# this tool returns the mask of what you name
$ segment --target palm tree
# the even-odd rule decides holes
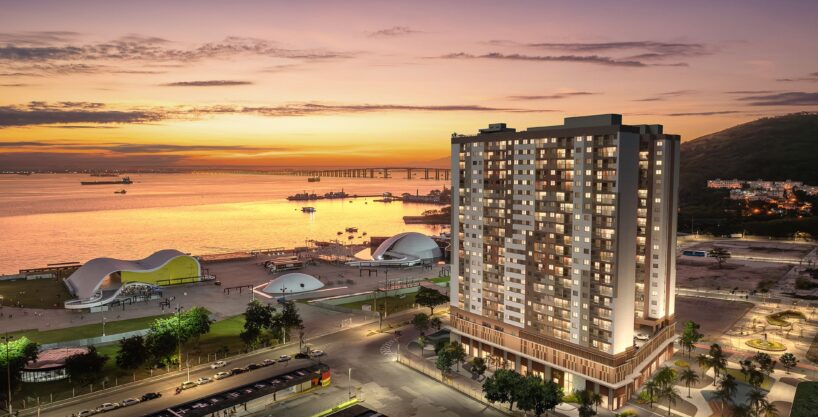
[[[674,384],[677,378],[676,373],[673,369],[666,366],[663,366],[657,373],[654,377],[653,380],[661,387],[669,386]]]
[[[732,375],[726,374],[719,382],[719,386],[716,392],[716,396],[721,400],[722,404],[722,409],[721,414],[723,415],[724,410],[728,402],[732,402],[732,400],[736,393],[737,389],[737,383]]]
[[[651,408],[652,408],[654,400],[654,398],[659,388],[659,385],[653,380],[649,380],[644,384],[644,388],[648,395],[649,403]]]
[[[692,369],[688,367],[683,370],[680,375],[679,378],[686,386],[688,389],[688,394],[687,398],[691,398],[691,385],[694,385],[699,382],[699,375]]]
[[[779,412],[775,405],[765,400],[760,406],[758,410],[759,416],[764,417],[779,417]]]
[[[710,365],[714,370],[715,377],[718,378],[720,375],[721,371],[726,369],[727,363],[726,357],[725,357],[721,348],[718,344],[715,343],[711,345],[709,355]]]
[[[660,395],[662,398],[668,401],[668,417],[672,416],[671,415],[671,410],[672,406],[676,405],[677,400],[681,399],[677,388],[673,385],[667,385],[661,390]]]
[[[749,405],[752,410],[756,411],[760,408],[761,404],[766,402],[766,393],[756,388],[748,394],[748,399]]]
[[[591,395],[591,399],[594,404],[595,408],[595,412],[598,412],[598,406],[602,404],[603,400],[600,394],[596,392],[592,392]]]

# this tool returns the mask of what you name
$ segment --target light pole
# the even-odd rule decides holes
[[[12,402],[11,378],[10,367],[11,367],[9,350],[10,348],[10,341],[14,339],[6,333],[1,339],[5,342],[6,348],[6,354],[7,376],[7,387],[8,389],[7,396],[8,411],[10,416],[13,415]]]
[[[348,400],[351,400],[351,368],[348,368]]]
[[[102,335],[103,337],[106,336],[105,331],[106,316],[105,318],[103,315],[102,320]]]

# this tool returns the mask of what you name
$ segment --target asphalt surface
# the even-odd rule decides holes
[[[404,327],[400,339],[389,333],[373,333],[378,327],[377,322],[318,337],[308,342],[315,349],[325,350],[326,354],[321,360],[332,368],[332,385],[273,404],[272,395],[256,401],[255,409],[246,413],[261,416],[308,416],[329,408],[347,399],[350,392],[363,399],[367,406],[392,417],[409,416],[498,416],[504,415],[419,373],[395,362],[395,354],[417,335],[410,326]],[[162,398],[96,415],[108,417],[119,417],[144,415],[290,371],[311,364],[311,360],[293,360],[286,364],[276,364],[184,391],[174,396],[175,387],[187,380],[187,372],[176,372],[46,406],[39,411],[42,417],[68,417],[81,410],[95,408],[106,402],[118,402],[130,397],[140,398],[145,392],[160,392]],[[214,370],[205,365],[191,368],[190,380],[205,376],[212,377],[216,372],[244,366],[283,354],[294,355],[298,348],[297,344],[273,349],[267,349],[243,356],[231,358],[227,367]],[[390,321],[406,321],[410,316],[393,316]],[[19,415],[37,416],[35,409]]]

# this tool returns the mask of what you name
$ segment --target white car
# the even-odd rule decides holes
[[[82,410],[78,414],[77,413],[78,417],[88,417],[93,415],[96,414],[96,410]]]
[[[265,366],[267,366],[275,364],[277,362],[273,359],[264,359],[262,363]]]
[[[104,403],[98,407],[97,410],[99,412],[104,412],[113,410],[120,407],[118,403]]]
[[[180,388],[183,390],[189,389],[193,388],[197,386],[197,383],[196,383],[192,381],[186,381],[181,384]]]
[[[227,362],[223,361],[220,360],[215,362],[210,365],[211,369],[215,369],[223,367],[227,365]]]
[[[312,358],[319,357],[325,355],[325,352],[321,350],[311,350],[309,354]]]
[[[649,335],[645,333],[639,332],[640,333],[636,333],[634,337],[637,340],[642,341],[646,341],[650,339],[650,337]]]
[[[203,385],[209,383],[214,381],[211,378],[207,377],[200,377],[194,382],[198,385]]]
[[[219,380],[230,377],[232,374],[229,372],[223,371],[216,374],[215,374],[213,378],[216,380]]]
[[[286,362],[290,360],[291,360],[291,356],[287,355],[280,355],[279,359],[277,360],[280,362]]]
[[[123,407],[131,406],[140,402],[140,400],[136,398],[129,398],[120,402],[120,405]]]

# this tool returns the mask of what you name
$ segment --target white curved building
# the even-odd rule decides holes
[[[134,289],[138,287],[152,287],[181,280],[197,281],[201,279],[201,267],[198,260],[177,250],[168,249],[157,252],[141,260],[122,260],[111,258],[96,258],[87,262],[64,281],[69,291],[78,299],[65,302],[65,309],[79,309],[100,307],[113,301],[124,291],[129,288]]]
[[[430,237],[418,232],[404,232],[391,237],[382,242],[372,254],[372,261],[354,261],[347,264],[353,266],[409,266],[416,265],[426,262],[437,260],[443,257],[442,251],[437,243]]]
[[[324,283],[310,275],[302,273],[288,273],[276,278],[269,283],[262,291],[269,294],[299,293],[317,290],[324,287]]]

